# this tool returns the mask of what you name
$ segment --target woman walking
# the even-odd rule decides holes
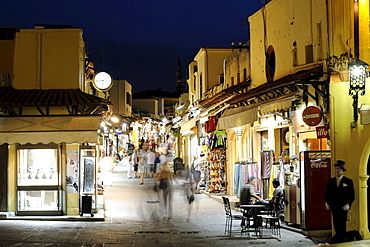
[[[159,187],[162,191],[164,208],[164,218],[167,219],[171,219],[172,215],[172,197],[173,191],[172,184],[173,174],[172,170],[169,169],[168,164],[166,161],[163,165],[163,167],[158,174],[156,181],[159,181]]]

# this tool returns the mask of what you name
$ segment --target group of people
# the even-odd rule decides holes
[[[144,185],[144,178],[153,178],[155,174],[159,172],[163,165],[166,161],[166,158],[163,152],[155,152],[150,149],[148,145],[143,145],[141,149],[135,149],[133,152],[129,154],[128,159],[128,164],[129,166],[127,170],[127,176],[129,179],[134,178],[140,177],[140,185]]]
[[[280,185],[278,178],[273,180],[272,184],[274,188],[273,197],[268,200],[264,200],[255,192],[254,188],[257,181],[257,177],[250,177],[248,183],[242,187],[240,195],[240,205],[249,205],[256,204],[265,205],[264,210],[272,211],[273,210],[278,210],[279,206],[278,204],[282,202],[281,198],[285,197],[284,196],[284,191]],[[253,225],[250,227],[258,227],[259,222],[257,220],[257,216],[261,209],[253,208],[250,210],[246,210],[243,212],[245,216],[253,218]]]
[[[355,196],[353,182],[351,179],[342,175],[346,170],[344,166],[346,162],[339,160],[334,164],[335,172],[335,177],[331,178],[327,181],[325,196],[325,205],[327,210],[331,210],[334,230],[335,230],[335,235],[331,238],[331,243],[340,243],[346,241],[346,229],[347,216],[352,204],[355,200]],[[279,198],[284,197],[284,191],[281,187],[280,182],[275,178],[272,183],[274,188],[273,197],[269,200],[264,200],[255,192],[254,188],[257,181],[256,177],[250,177],[248,183],[242,187],[240,195],[240,205],[265,204],[267,209],[270,207],[274,206]],[[259,210],[255,209],[256,210],[244,211],[245,216],[252,217],[253,219],[253,223],[252,227],[258,227],[257,216]]]

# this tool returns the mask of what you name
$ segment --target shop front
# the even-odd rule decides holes
[[[97,130],[100,120],[100,116],[57,116],[50,116],[46,117],[1,117],[2,129],[0,134],[3,145],[7,145],[8,149],[1,149],[3,155],[8,157],[7,167],[8,173],[3,176],[7,176],[7,211],[14,212],[18,215],[78,215],[81,207],[80,197],[87,194],[92,197],[92,210],[96,210],[97,195],[96,184],[96,169],[98,149],[96,145],[97,139]]]

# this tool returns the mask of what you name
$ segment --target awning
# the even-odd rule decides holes
[[[192,119],[188,121],[181,125],[181,128],[180,133],[182,133],[188,130],[189,130],[195,126],[196,126],[196,120],[197,120],[196,118],[192,118]]]
[[[259,110],[261,115],[265,115],[271,113],[280,111],[284,110],[288,110],[291,106],[293,98],[294,97],[290,97],[288,98],[287,98],[279,100],[275,100],[274,102],[266,104],[261,105]]]
[[[236,108],[232,108],[225,110],[224,114],[218,120],[217,128],[220,129],[226,129],[244,125],[247,124],[252,123],[258,119],[258,114],[257,116],[258,110],[257,105],[251,105],[253,106],[247,105],[249,106],[244,106]]]
[[[99,127],[101,116],[93,115],[95,116],[53,116],[31,117],[0,117],[0,144],[8,143],[9,144],[24,144],[29,143],[34,144],[41,143],[45,144],[52,143],[60,143],[64,142],[69,143],[97,142],[97,130]]]

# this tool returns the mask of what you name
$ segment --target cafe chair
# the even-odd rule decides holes
[[[265,228],[269,228],[272,230],[272,234],[280,237],[281,239],[281,232],[280,217],[282,209],[282,206],[284,199],[283,197],[279,197],[275,203],[273,205],[273,209],[271,212],[271,214],[263,215],[260,214],[257,216],[259,220],[260,221],[265,223]]]
[[[232,233],[233,232],[237,232],[241,233],[241,229],[239,227],[239,230],[233,230],[233,221],[238,221],[242,222],[239,224],[243,227],[248,219],[248,218],[244,216],[241,214],[233,214],[232,210],[231,209],[229,198],[225,197],[222,197],[224,206],[226,219],[225,226],[225,230],[224,234],[227,234],[230,238]]]

